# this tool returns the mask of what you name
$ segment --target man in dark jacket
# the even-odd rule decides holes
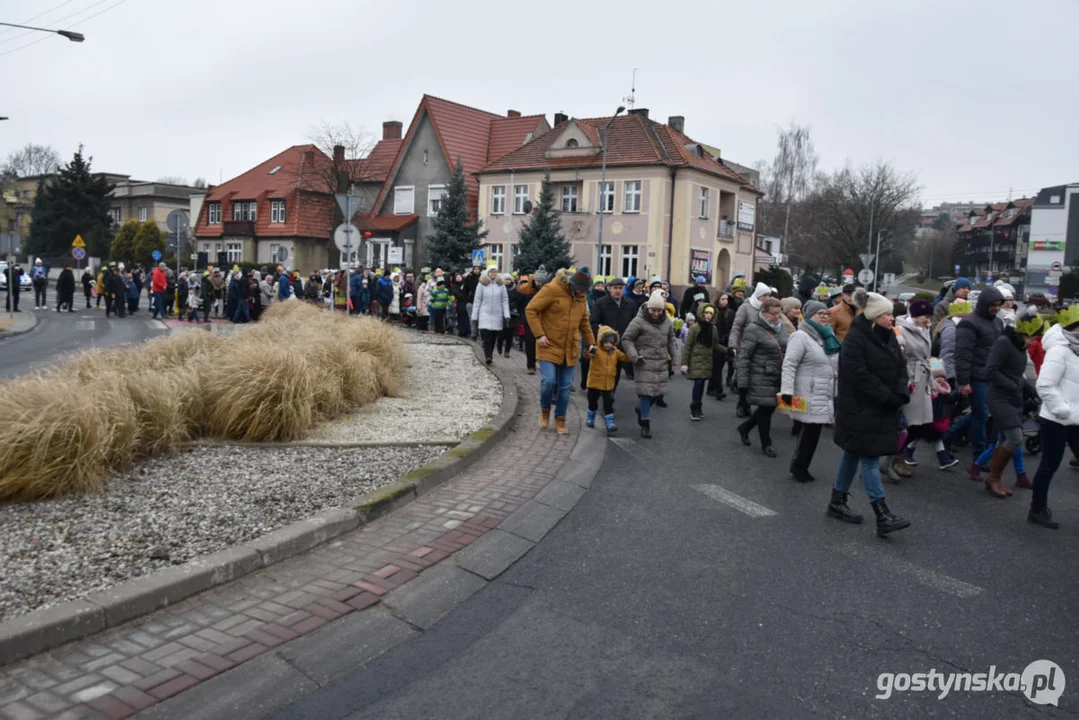
[[[56,289],[58,298],[57,301],[56,311],[59,313],[66,304],[68,312],[74,312],[73,307],[73,303],[76,284],[73,272],[70,266],[65,266],[58,277]]]
[[[698,276],[694,278],[694,285],[686,289],[679,309],[680,317],[685,318],[687,313],[694,311],[694,307],[699,303],[708,303],[710,299],[705,276]]]
[[[802,305],[811,300],[815,299],[815,290],[819,283],[816,277],[805,273],[799,280],[794,296],[801,301]]]
[[[110,274],[106,282],[111,298],[112,306],[112,310],[118,317],[122,318],[126,317],[126,289],[124,279],[122,274],[118,267],[115,266],[110,269]],[[109,317],[109,308],[107,303],[106,312]]]
[[[386,319],[388,315],[388,310],[393,299],[394,287],[392,281],[384,275],[380,275],[376,283],[375,298],[379,306],[378,314],[381,319]]]
[[[971,448],[975,459],[982,454],[986,446],[986,425],[989,417],[988,398],[988,359],[993,346],[1003,330],[1003,325],[997,315],[1003,304],[1003,295],[997,288],[988,287],[979,295],[974,312],[960,321],[956,329],[955,350],[956,384],[961,395],[970,396],[971,412],[950,427],[944,439],[946,445],[961,432],[969,432]],[[981,471],[975,461],[969,466],[970,480],[983,482]]]
[[[18,262],[8,266],[5,272],[7,275],[7,281],[8,295],[6,299],[6,311],[22,312],[19,308],[19,304],[21,288],[21,281],[24,273]]]
[[[625,295],[626,280],[616,277],[607,284],[607,295],[594,303],[594,312],[589,319],[594,333],[598,338],[598,330],[601,325],[612,328],[621,338],[638,311],[637,305]],[[615,377],[615,388],[622,372],[625,372],[628,378],[633,379],[633,363],[622,363]],[[617,348],[622,349],[620,341]]]

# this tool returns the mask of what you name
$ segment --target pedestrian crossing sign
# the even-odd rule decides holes
[[[72,244],[72,247],[77,248],[85,248],[85,243],[82,238],[81,234],[77,234]]]
[[[483,266],[485,262],[485,249],[474,249],[472,252],[472,262],[473,266]]]

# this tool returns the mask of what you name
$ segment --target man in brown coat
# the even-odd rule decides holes
[[[837,302],[829,311],[829,323],[832,328],[837,339],[842,342],[847,334],[853,320],[857,313],[857,309],[853,303],[852,297],[855,287],[852,283],[842,287],[842,293],[839,297]]]
[[[556,431],[561,435],[568,434],[565,418],[582,336],[586,339],[589,354],[594,352],[595,340],[588,316],[586,295],[591,289],[592,279],[589,267],[581,267],[575,271],[559,270],[554,279],[544,285],[528,304],[525,313],[528,324],[536,339],[536,357],[539,362],[541,379],[540,395],[541,409],[540,428],[549,428],[551,406],[554,401]]]

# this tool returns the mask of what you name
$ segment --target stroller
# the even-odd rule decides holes
[[[1024,449],[1027,454],[1034,455],[1039,454],[1042,448],[1042,443],[1040,435],[1040,425],[1038,418],[1041,401],[1036,396],[1027,400],[1024,405],[1024,414],[1022,427],[1024,438]]]

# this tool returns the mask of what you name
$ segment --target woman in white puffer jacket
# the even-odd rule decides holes
[[[499,334],[508,323],[511,315],[509,307],[508,293],[497,267],[492,265],[481,276],[475,292],[471,320],[480,329],[486,363],[491,364],[495,343]]]
[[[1058,314],[1058,323],[1045,334],[1043,341],[1045,357],[1035,386],[1042,401],[1039,417],[1043,450],[1039,466],[1033,480],[1033,491],[1028,520],[1034,524],[1053,529],[1059,528],[1047,504],[1048,488],[1068,446],[1075,447],[1079,439],[1079,305],[1073,305]]]

